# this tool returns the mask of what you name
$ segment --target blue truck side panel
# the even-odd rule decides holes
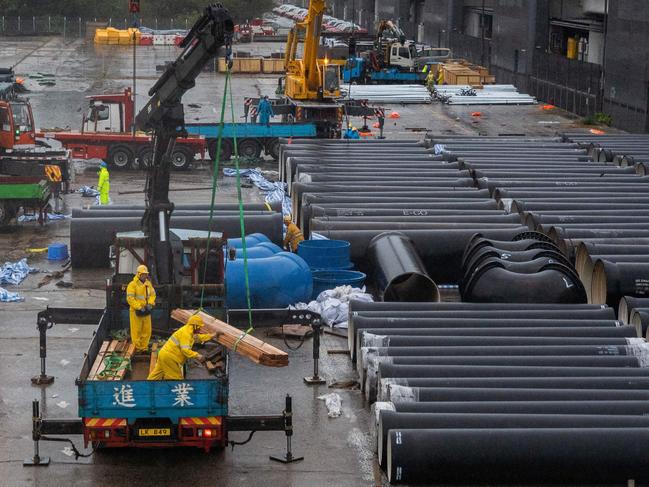
[[[227,385],[216,379],[186,380],[180,381],[85,381],[79,385],[79,416],[83,418],[125,418],[132,420],[139,418],[169,418],[176,424],[181,417],[226,416],[228,412],[227,401]]]
[[[235,134],[238,139],[249,138],[267,138],[290,137],[316,137],[316,126],[312,123],[271,123],[271,125],[247,123],[225,123],[223,129],[223,138],[234,138]],[[186,124],[187,133],[194,135],[201,135],[207,138],[217,138],[219,134],[219,124],[196,123]]]

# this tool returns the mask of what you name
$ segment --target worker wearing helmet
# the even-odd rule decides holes
[[[355,127],[349,126],[344,135],[345,140],[346,139],[360,139],[360,135],[357,128]]]
[[[202,343],[208,341],[215,336],[211,334],[196,334],[204,325],[203,321],[199,315],[192,315],[186,324],[173,333],[159,352],[156,364],[153,370],[148,376],[148,380],[182,380],[184,375],[183,372],[183,367],[187,359],[196,359],[203,363],[204,357],[192,349],[196,339]]]
[[[304,241],[304,237],[301,231],[297,225],[293,222],[290,215],[284,216],[284,222],[287,228],[287,229],[283,243],[284,248],[293,252],[297,252],[300,241]]]
[[[100,170],[98,173],[99,177],[97,187],[98,192],[99,190],[99,201],[100,205],[109,205],[109,197],[110,185],[109,174],[106,162],[101,161],[100,166]]]
[[[132,343],[135,345],[136,352],[147,352],[151,334],[151,312],[156,300],[156,294],[149,278],[148,268],[144,265],[140,265],[137,269],[136,273],[132,281],[127,285],[127,299],[130,309],[129,313],[130,321],[130,331]]]

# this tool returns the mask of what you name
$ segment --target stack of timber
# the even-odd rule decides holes
[[[216,334],[215,340],[222,345],[259,364],[272,367],[282,367],[288,365],[288,354],[267,343],[205,313],[194,310],[176,309],[172,311],[171,317],[181,323],[185,324],[193,314],[197,314],[201,317],[204,323],[203,332]]]
[[[101,348],[89,373],[87,380],[118,381],[124,379],[126,374],[130,369],[131,359],[135,350],[134,345],[125,340],[107,340],[102,343]]]

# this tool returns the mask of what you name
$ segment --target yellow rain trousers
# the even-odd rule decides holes
[[[299,228],[295,223],[291,222],[286,224],[287,226],[287,231],[284,240],[284,247],[292,251],[293,252],[297,252],[298,248],[300,242],[304,240],[303,234]]]
[[[155,306],[156,296],[154,288],[149,280],[142,283],[139,278],[138,272],[127,287],[127,301],[130,307],[129,313],[130,321],[130,331],[132,343],[134,344],[137,352],[147,352],[152,329],[151,320],[151,315],[145,316],[138,316],[135,311],[142,309],[148,304],[151,306]]]
[[[100,200],[100,205],[109,205],[109,194],[110,188],[109,173],[106,168],[102,167],[99,172],[99,177],[98,181],[97,188],[100,194],[99,196]]]
[[[175,332],[173,334],[158,353],[158,358],[154,370],[148,375],[148,380],[179,380],[183,379],[183,366],[186,360],[197,357],[198,353],[192,350],[195,340],[194,336],[195,328],[193,324],[186,324]],[[197,337],[201,343],[205,342],[211,339],[213,335],[207,334],[201,334]]]

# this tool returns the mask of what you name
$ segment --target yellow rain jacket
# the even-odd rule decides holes
[[[137,352],[142,352],[147,351],[149,342],[151,335],[151,315],[143,316],[138,316],[136,312],[143,309],[147,304],[154,307],[156,299],[156,293],[149,279],[142,283],[139,278],[141,272],[137,272],[133,279],[128,285],[127,290],[127,301],[129,305],[130,329],[132,343],[134,344]]]
[[[285,248],[293,252],[297,252],[298,248],[300,242],[304,240],[304,237],[301,231],[297,225],[291,221],[284,220],[287,227],[287,231],[283,243]]]
[[[188,323],[173,333],[173,334],[158,353],[158,358],[154,370],[148,375],[148,380],[179,380],[183,379],[183,366],[186,360],[198,357],[198,353],[192,350],[195,340],[195,325]],[[211,334],[200,334],[196,335],[201,344],[213,338]]]

